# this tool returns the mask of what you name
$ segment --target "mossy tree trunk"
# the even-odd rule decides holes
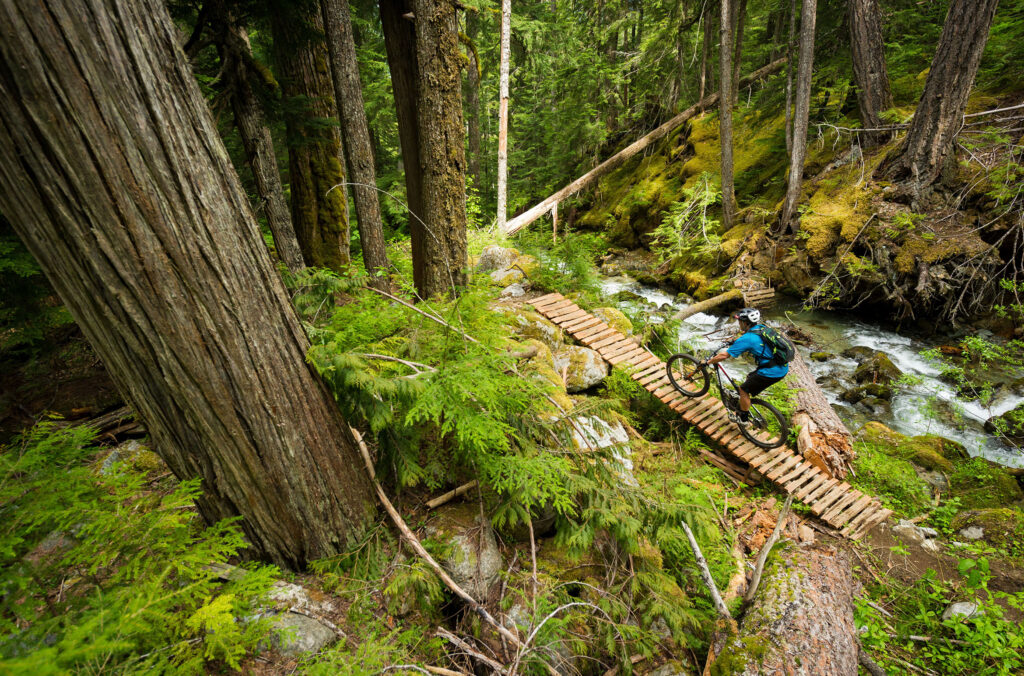
[[[893,103],[886,64],[880,12],[877,0],[850,0],[848,7],[852,58],[862,127],[866,129],[877,129],[883,125],[880,113],[892,107]],[[869,131],[862,134],[865,145],[872,146],[885,141],[886,133],[878,131]]]
[[[384,39],[396,110],[402,165],[405,181],[407,202],[410,212],[408,222],[412,255],[414,284],[417,289],[424,289],[426,271],[416,263],[423,260],[428,237],[423,206],[423,180],[420,161],[420,143],[417,116],[417,102],[420,77],[416,54],[416,33],[414,21],[411,17],[413,11],[412,0],[380,0],[379,5]]]
[[[798,450],[807,461],[832,477],[842,479],[847,475],[850,461],[853,457],[853,437],[833,408],[802,357],[797,353],[790,365],[789,387],[796,390],[796,408],[793,415],[793,423],[801,428],[796,442]]]
[[[733,105],[737,104],[738,100],[743,38],[747,8],[747,0],[739,0],[732,20],[735,27],[734,36],[735,46],[733,56],[733,66],[731,82],[732,86],[732,97]]]
[[[924,90],[906,137],[896,153],[887,158],[881,168],[882,175],[903,183],[915,200],[938,179],[944,168],[955,160],[954,145],[999,0],[953,0],[950,4],[940,39],[926,81]]]
[[[385,289],[390,263],[387,255],[376,185],[376,171],[374,155],[364,106],[354,38],[347,0],[320,0],[321,7],[331,65],[332,79],[344,137],[344,150],[351,180],[361,246],[365,267],[370,276],[370,285]]]
[[[711,676],[779,674],[805,674],[817,676],[855,676],[858,672],[858,644],[853,613],[854,580],[848,555],[842,550],[819,548],[812,549],[789,546],[771,553],[757,592],[741,623],[738,634],[726,640],[724,646],[715,651],[717,658],[706,670]]]
[[[412,263],[421,270],[422,285],[417,284],[417,290],[423,299],[443,293],[454,293],[466,283],[465,269],[467,261],[464,136],[461,93],[461,53],[459,49],[458,26],[454,0],[414,0],[416,56],[420,79],[417,95],[417,115],[420,149],[420,166],[422,181],[423,218],[427,232],[421,256]]]
[[[796,208],[801,195],[804,165],[806,154],[815,37],[817,0],[803,0],[800,25],[800,40],[795,109],[793,117],[792,149],[787,182],[787,190],[780,218],[783,231],[794,231],[798,228]]]
[[[203,479],[199,510],[209,522],[237,516],[255,553],[284,567],[299,567],[309,560],[334,555],[354,541],[372,515],[373,496],[352,435],[326,388],[305,360],[308,342],[259,232],[254,216],[204,99],[178,45],[179,35],[160,0],[1,0],[0,13],[0,207],[33,254],[152,437],[156,450],[179,479]]]
[[[719,92],[721,159],[722,211],[723,212],[722,225],[725,230],[732,228],[735,222],[735,213],[736,209],[734,191],[732,132],[732,93],[733,89],[732,84],[732,0],[720,0],[720,85]]]
[[[253,58],[246,28],[238,22],[229,10],[224,0],[208,0],[203,7],[208,9],[210,20],[222,65],[222,71],[236,124],[267,222],[273,236],[276,251],[282,262],[294,273],[304,267],[303,257],[284,195],[270,128],[267,123],[262,101],[258,91],[277,86],[268,70]]]
[[[345,181],[341,158],[341,142],[338,127],[334,121],[338,118],[334,100],[329,58],[324,38],[323,21],[318,7],[311,3],[283,6],[273,13],[271,23],[276,65],[285,100],[285,119],[288,137],[289,165],[289,181],[292,221],[307,265],[340,270],[350,262],[348,211],[344,187],[337,187]]]
[[[709,84],[709,79],[712,75],[711,65],[713,41],[713,24],[714,20],[713,7],[711,3],[704,3],[703,8],[703,32],[702,59],[699,80],[699,87],[698,100],[701,101],[705,98],[705,92],[709,85],[713,90],[713,84]]]

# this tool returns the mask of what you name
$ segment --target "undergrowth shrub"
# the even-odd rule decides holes
[[[274,567],[255,567],[238,581],[217,582],[209,564],[225,562],[245,545],[240,529],[231,519],[204,528],[193,506],[201,491],[197,480],[153,490],[145,474],[123,464],[110,474],[98,473],[90,463],[97,450],[90,445],[94,432],[86,427],[60,428],[51,423],[41,423],[0,451],[0,634],[0,673],[133,673],[150,672],[203,673],[211,663],[238,669],[242,658],[269,631],[264,621],[237,622],[235,618],[252,616],[261,597],[269,588]]]
[[[879,496],[885,506],[893,510],[898,517],[907,518],[919,515],[932,506],[927,484],[919,477],[910,462],[887,454],[873,444],[857,443],[855,447],[855,456],[854,465],[857,475],[851,479],[851,484],[866,494]]]

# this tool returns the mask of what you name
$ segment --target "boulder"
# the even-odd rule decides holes
[[[810,353],[809,358],[814,361],[823,362],[828,361],[834,357],[830,353],[821,351],[820,351]]]
[[[890,401],[893,395],[892,388],[888,385],[877,383],[869,383],[864,385],[860,385],[846,390],[840,395],[840,399],[849,403],[855,404],[869,397]]]
[[[509,313],[510,322],[514,330],[521,336],[525,338],[533,338],[539,340],[556,352],[562,346],[564,335],[562,329],[535,312],[521,310]]]
[[[633,327],[630,321],[620,310],[610,307],[600,307],[592,310],[591,313],[606,323],[614,329],[625,335],[630,335],[633,331]]]
[[[699,672],[688,663],[677,660],[672,660],[646,673],[646,676],[696,676]]]
[[[964,601],[965,602],[956,602],[949,605],[943,613],[942,620],[947,621],[956,618],[970,619],[980,614],[980,608],[977,603]]]
[[[862,346],[856,346],[845,349],[841,352],[841,356],[857,361],[859,363],[868,359],[874,355],[875,351],[868,347]]]
[[[900,520],[896,526],[892,527],[892,532],[905,541],[914,543],[927,549],[934,551],[938,550],[938,545],[934,541],[938,534],[935,529],[922,527],[918,526],[907,520]]]
[[[521,255],[515,248],[505,248],[495,245],[489,245],[484,248],[477,260],[475,269],[478,272],[484,273],[506,269],[512,266]]]
[[[506,269],[496,270],[490,273],[490,277],[493,283],[502,287],[507,287],[522,282],[525,278],[524,272],[517,268],[504,268]]]
[[[520,283],[513,283],[503,289],[500,295],[504,298],[516,298],[524,296],[526,292],[522,284]]]
[[[891,409],[889,400],[876,397],[867,397],[857,402],[858,407],[871,416],[879,417],[889,413]]]
[[[615,464],[614,470],[625,484],[635,487],[639,484],[633,475],[633,464],[631,458],[631,449],[629,445],[629,436],[621,422],[616,421],[608,422],[596,416],[579,416],[575,418],[573,437],[574,443],[578,451],[587,452],[608,448],[613,448],[612,457]]]
[[[503,559],[489,520],[480,518],[479,507],[476,503],[450,503],[437,509],[425,529],[428,536],[442,543],[447,551],[445,556],[439,558],[439,562],[458,585],[477,600],[484,600],[489,589],[498,579],[503,567]]]
[[[1024,540],[1024,514],[1021,510],[1005,507],[997,508],[973,509],[956,514],[950,526],[965,540],[983,540],[996,548],[1005,549],[1011,545],[1015,545]]]
[[[888,356],[881,352],[876,352],[869,358],[862,362],[854,372],[854,380],[859,383],[870,383],[891,384],[900,378],[903,374],[895,365]]]
[[[962,446],[944,438],[933,435],[910,437],[899,433],[876,421],[868,421],[860,430],[859,437],[866,442],[874,444],[884,453],[905,459],[925,469],[951,473],[955,467],[945,453],[958,453]]]
[[[571,393],[582,392],[602,382],[610,373],[609,365],[596,351],[586,347],[571,345],[556,353],[554,357],[554,367],[557,373],[565,373],[565,384],[567,392]]]
[[[273,632],[270,639],[271,645],[286,657],[297,657],[305,653],[314,653],[318,652],[338,638],[333,629],[308,616],[291,612],[285,612],[274,616],[272,623]]]

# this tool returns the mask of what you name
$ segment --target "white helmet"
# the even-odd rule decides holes
[[[755,325],[761,320],[761,314],[759,310],[755,308],[744,308],[737,312],[734,317],[739,320],[744,320]]]

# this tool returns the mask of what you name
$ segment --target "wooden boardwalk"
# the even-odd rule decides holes
[[[665,362],[626,336],[556,292],[528,301],[540,314],[553,322],[583,344],[595,350],[612,365],[625,364],[633,367],[632,377],[727,453],[745,463],[782,489],[807,505],[814,514],[849,538],[857,539],[890,516],[892,510],[885,509],[877,499],[856,490],[846,482],[833,479],[786,446],[765,450],[754,445],[742,436],[737,426],[730,421],[726,409],[719,400],[709,395],[691,398],[678,393],[667,379]]]

